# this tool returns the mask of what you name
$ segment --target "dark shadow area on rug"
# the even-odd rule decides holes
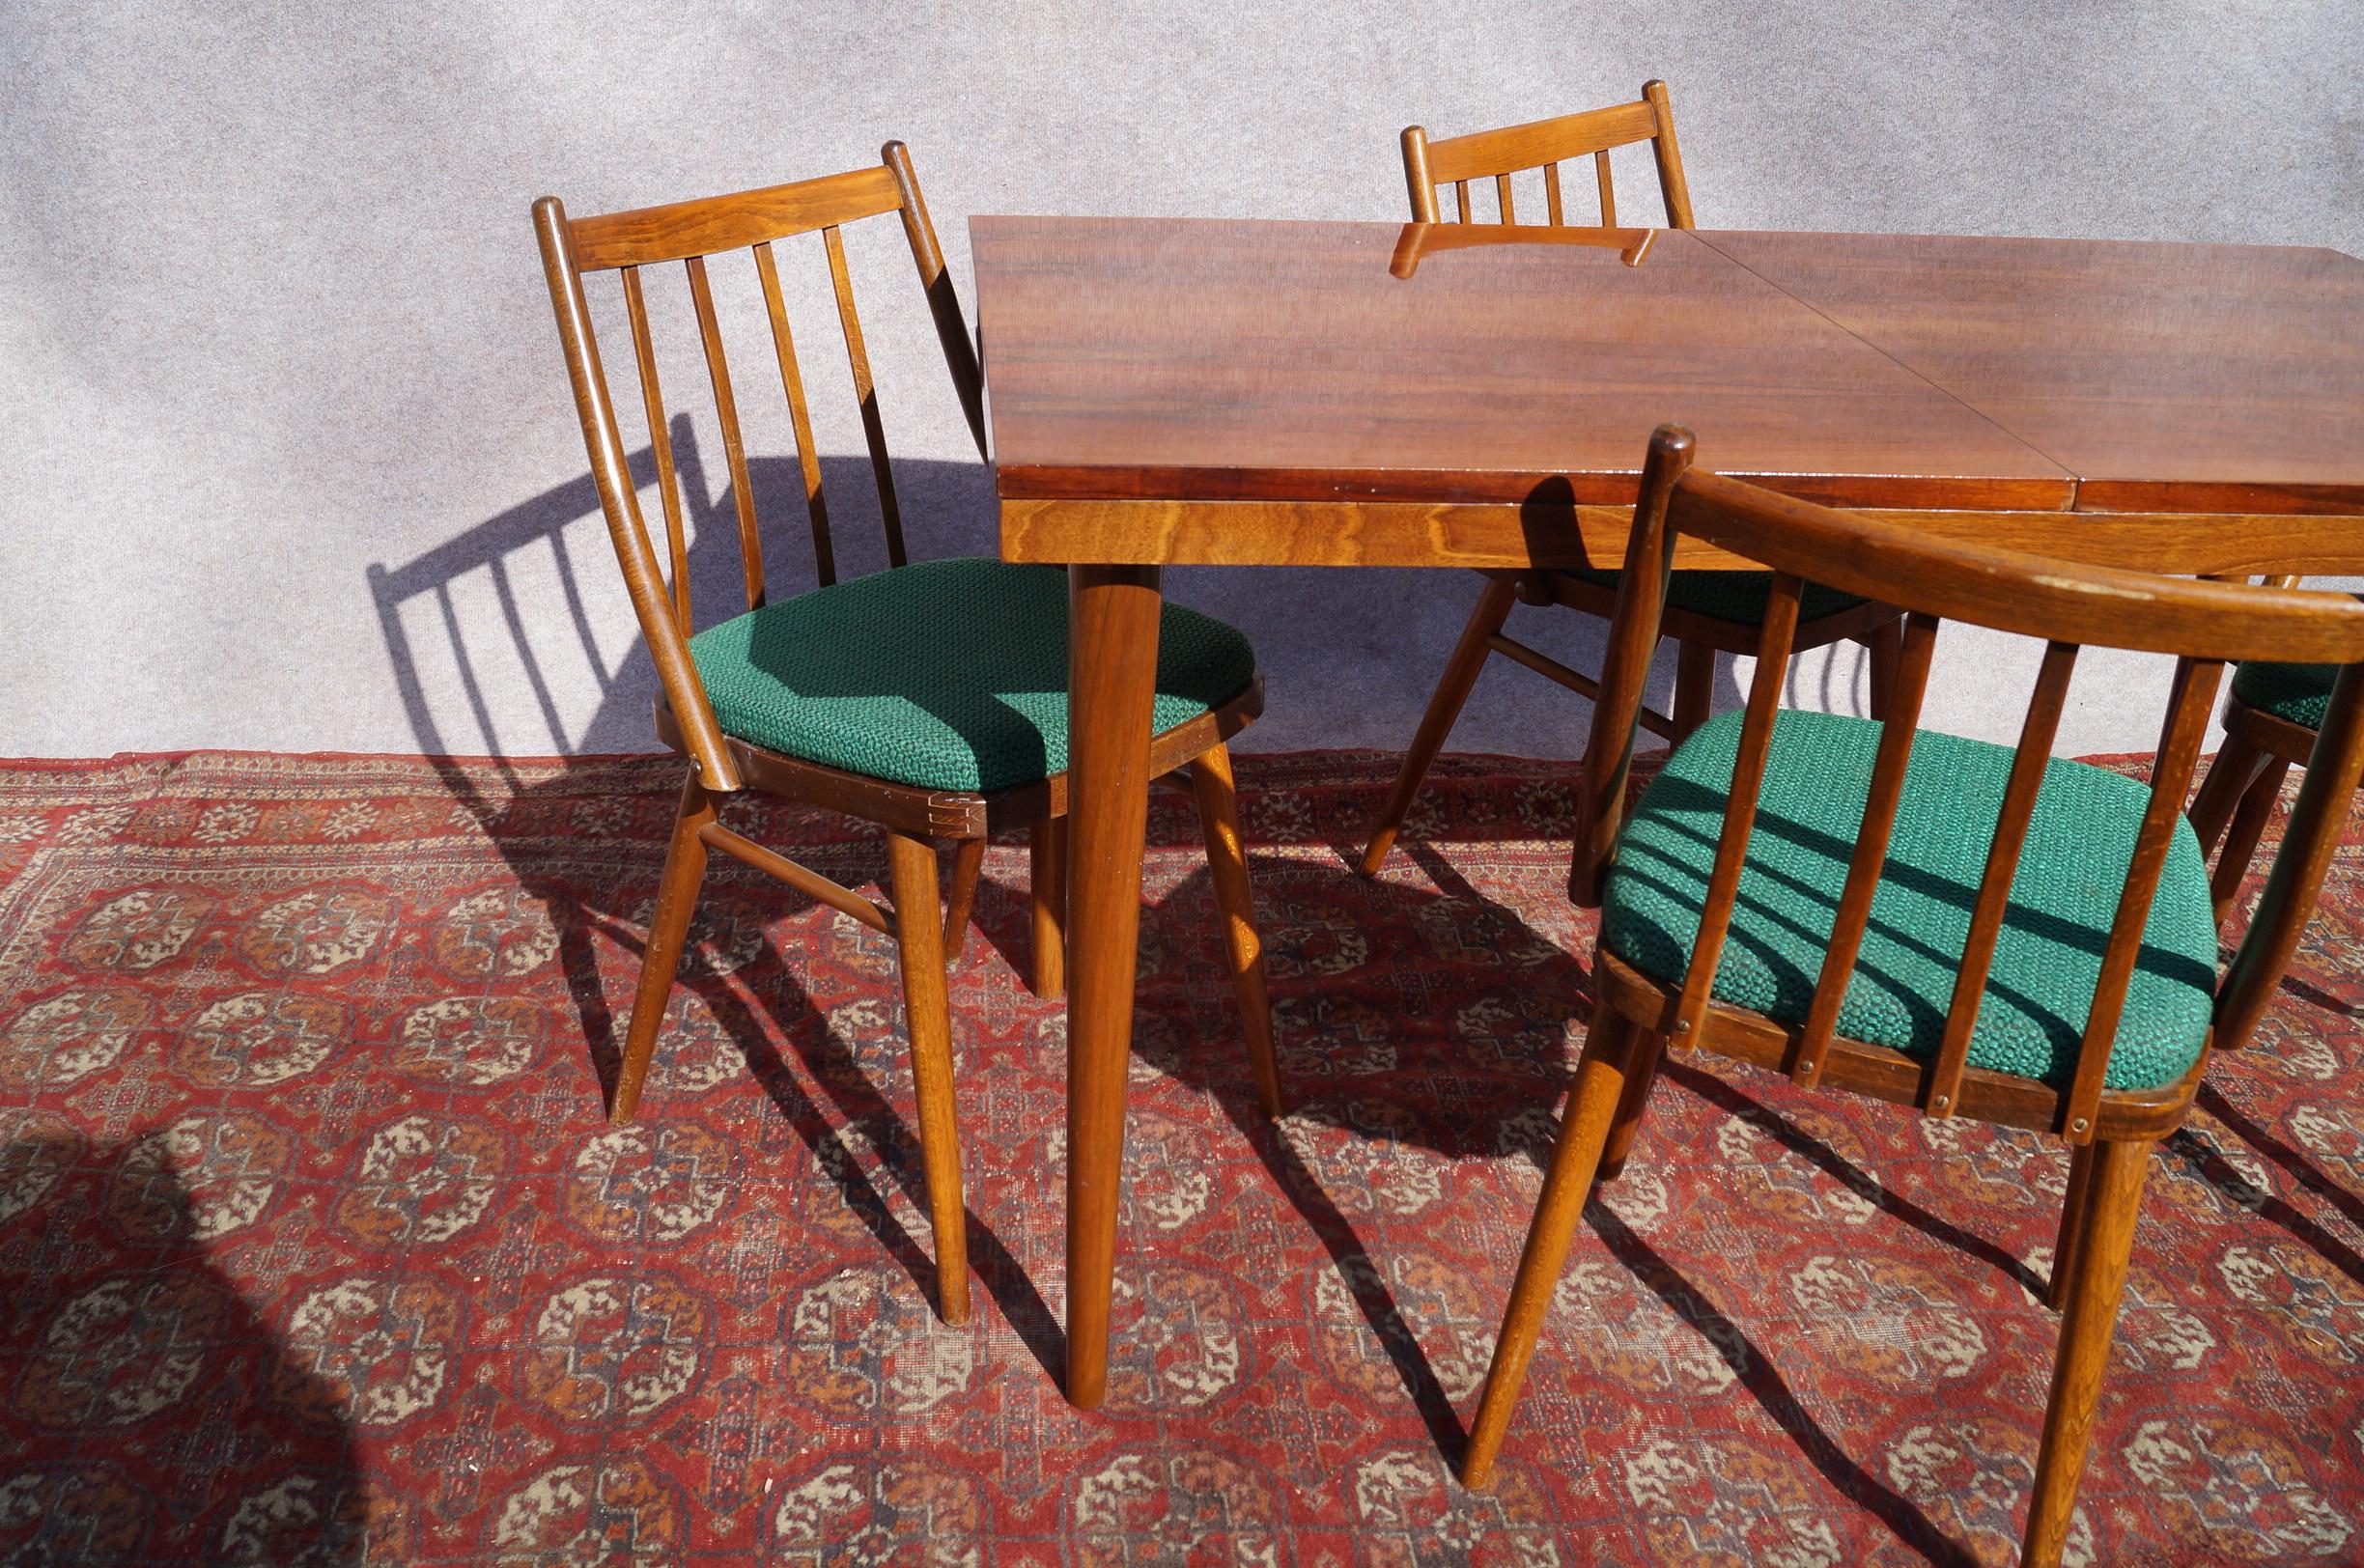
[[[2160,1144],[2162,1156],[2182,1161],[2232,1202],[2279,1226],[2359,1283],[2364,1283],[2364,1257],[2281,1197],[2258,1190],[2201,1132],[2186,1124]],[[2356,1225],[2364,1228],[2364,1201],[2327,1178],[2298,1152],[2233,1106],[2214,1083],[2203,1083],[2196,1098],[2197,1107],[2290,1175],[2301,1188]]]
[[[13,1399],[0,1426],[12,1473],[0,1512],[0,1560],[40,1564],[201,1563],[346,1564],[361,1562],[370,1547],[401,1553],[399,1541],[369,1541],[370,1502],[348,1422],[358,1390],[337,1374],[359,1316],[400,1318],[401,1305],[316,1293],[295,1311],[291,1338],[282,1339],[209,1255],[207,1235],[237,1221],[248,1190],[233,1177],[193,1197],[179,1177],[170,1131],[118,1145],[96,1145],[38,1111],[20,1112],[0,1154],[0,1218],[11,1219],[0,1260],[0,1382]],[[434,1324],[423,1324],[412,1370],[440,1379]]]

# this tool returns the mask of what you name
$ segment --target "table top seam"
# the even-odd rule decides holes
[[[2057,469],[2069,485],[2068,511],[2075,511],[2086,477],[2028,437],[1903,359],[1889,349],[1849,326],[1814,300],[1782,284],[1706,237],[1704,232],[1691,231],[1693,238],[1709,250],[1788,298],[1800,304],[1843,333],[1882,356],[1923,384],[1963,408],[2013,442]]]

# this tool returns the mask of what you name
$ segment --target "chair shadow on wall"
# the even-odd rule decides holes
[[[13,1413],[0,1420],[0,1442],[22,1441],[0,1518],[0,1556],[11,1562],[295,1562],[334,1566],[405,1551],[400,1531],[372,1540],[372,1501],[349,1420],[354,1389],[315,1370],[344,1356],[333,1313],[310,1325],[314,1343],[292,1346],[209,1256],[208,1241],[233,1214],[193,1200],[157,1135],[102,1145],[34,1114],[0,1148],[0,1193],[14,1234],[0,1296],[0,1358],[12,1370]]]
[[[407,564],[370,567],[368,584],[417,748],[432,757],[489,757],[501,784],[489,792],[466,768],[445,769],[445,786],[481,822],[525,892],[543,902],[560,936],[559,959],[603,1096],[613,1089],[621,1038],[601,979],[594,935],[635,956],[661,858],[661,841],[639,845],[640,864],[616,887],[588,887],[567,874],[563,841],[549,837],[549,821],[581,793],[580,781],[532,782],[515,757],[654,750],[654,675],[639,638],[610,668],[597,638],[583,576],[613,574],[598,495],[588,473],[492,518]],[[694,925],[680,987],[701,1000],[850,1208],[925,1292],[935,1290],[934,1261],[897,1213],[925,1213],[915,1140],[771,944],[727,977],[700,957],[701,927]],[[1225,1041],[1176,1052],[1167,1071],[1218,1100],[1325,1247],[1444,1455],[1456,1456],[1464,1438],[1450,1399],[1373,1254],[1288,1137],[1261,1119],[1245,1069]],[[1557,949],[1541,974],[1523,976],[1518,993],[1552,1048],[1499,1080],[1492,1099],[1417,1119],[1415,1128],[1357,1126],[1349,1082],[1325,1095],[1291,1086],[1295,1114],[1460,1159],[1501,1154],[1497,1126],[1566,1088],[1562,1044],[1590,1017],[1590,979],[1575,959]],[[1767,1358],[1710,1302],[1604,1208],[1592,1219],[1621,1260],[1711,1345],[1825,1473],[1937,1561],[1956,1553],[1916,1509],[1847,1458],[1788,1393]],[[994,533],[991,473],[976,462],[894,462],[914,560],[988,549]],[[710,492],[690,420],[679,416],[669,429],[690,525],[689,574],[700,625],[744,608],[733,495]],[[1677,1071],[1671,1079],[1749,1115],[1787,1147],[1879,1201],[1886,1212],[2025,1281],[2024,1266],[1903,1199],[1779,1113],[1712,1076]],[[453,587],[475,573],[488,579],[509,648],[533,694],[542,730],[530,742],[501,730]],[[514,563],[537,550],[556,570],[570,648],[594,672],[600,696],[591,718],[572,733],[529,626],[549,630],[553,605],[520,599]],[[1056,1318],[1004,1244],[971,1212],[971,1255],[981,1280],[1048,1372],[1064,1366]],[[459,744],[436,718],[403,610],[427,605],[475,730]],[[1455,918],[1542,942],[1514,910],[1485,898],[1426,844],[1411,850],[1436,890],[1391,894],[1456,905]],[[1027,962],[1025,890],[988,879],[979,887],[975,930],[1022,973]],[[795,1047],[843,1120],[869,1138],[904,1202],[896,1206],[871,1181],[777,1053],[775,1038]],[[866,459],[823,457],[824,487],[854,540],[876,517]],[[808,547],[793,526],[765,528],[765,564],[774,601],[812,587]],[[1212,922],[1213,898],[1202,866],[1144,917],[1145,934],[1169,922]],[[749,459],[750,485],[760,498],[799,493],[802,478],[793,459]],[[1155,847],[1196,846],[1196,826],[1185,811],[1152,811],[1149,827]],[[1297,913],[1276,908],[1270,885],[1305,863],[1252,855],[1267,918]],[[840,545],[844,576],[885,566],[883,560]],[[774,909],[802,909],[802,896],[767,880],[759,883]],[[1355,884],[1347,851],[1336,871],[1341,903],[1353,906]],[[629,462],[636,484],[654,484],[654,461],[644,447]],[[717,864],[709,887],[736,886],[737,867]],[[569,543],[568,530],[588,520],[588,542]],[[1516,1150],[1540,1166],[1548,1146]],[[1275,998],[1286,1006],[1289,985],[1276,978]]]

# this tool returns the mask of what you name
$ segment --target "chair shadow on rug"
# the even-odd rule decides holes
[[[405,1383],[352,1352],[354,1338],[402,1316],[424,1327],[408,1370],[419,1377],[461,1342],[458,1297],[438,1295],[433,1283],[354,1282],[291,1302],[291,1336],[283,1339],[211,1259],[211,1244],[253,1220],[271,1194],[239,1176],[234,1150],[227,1177],[184,1187],[183,1167],[204,1171],[217,1150],[181,1146],[178,1129],[113,1145],[96,1145],[39,1111],[15,1112],[0,1158],[0,1356],[14,1398],[0,1414],[0,1560],[68,1566],[150,1561],[282,1564],[313,1568],[408,1555],[405,1511],[374,1508],[353,1441],[354,1401],[399,1399]]]
[[[2184,1162],[2233,1203],[2280,1227],[2360,1284],[2364,1282],[2364,1256],[2281,1197],[2261,1190],[2213,1145],[2187,1125],[2163,1144],[2165,1152]],[[2232,1106],[2215,1084],[2203,1084],[2196,1105],[2225,1130],[2282,1169],[2302,1189],[2355,1225],[2364,1229],[2364,1199],[2328,1178],[2299,1152]]]
[[[1316,1057],[1325,1048],[1315,1032],[1286,1022],[1308,994],[1286,953],[1270,954],[1282,1075],[1291,1091],[1291,1115],[1280,1125],[1263,1119],[1245,1075],[1221,1051],[1143,1046],[1158,1032],[1146,1010],[1136,1025],[1136,1050],[1172,1077],[1214,1097],[1330,1255],[1340,1280],[1448,1464],[1458,1465],[1467,1434],[1428,1346],[1440,1329],[1399,1301],[1382,1261],[1401,1246],[1369,1246],[1289,1129],[1317,1124],[1374,1139],[1408,1142],[1458,1161],[1511,1156],[1541,1171],[1548,1163],[1554,1122],[1519,1114],[1558,1101],[1593,997],[1590,977],[1562,939],[1531,926],[1515,909],[1487,897],[1428,843],[1406,846],[1429,886],[1371,882],[1342,863],[1312,876],[1306,860],[1251,853],[1251,866],[1269,940],[1283,945],[1300,930],[1337,928],[1372,905],[1451,910],[1450,921],[1404,920],[1416,941],[1428,926],[1447,924],[1481,946],[1519,957],[1497,988],[1469,987],[1471,998],[1517,997],[1516,1044],[1482,1065],[1446,1021],[1393,1021],[1398,1051],[1440,1053],[1467,1091],[1449,1107],[1380,1092],[1375,1104],[1409,1111],[1408,1121],[1359,1109],[1366,1083],[1344,1072],[1325,1077]],[[1705,1343],[1831,1486],[1876,1517],[1903,1543],[1930,1562],[1962,1565],[1974,1560],[1916,1505],[1848,1453],[1791,1389],[1780,1367],[1714,1301],[1736,1287],[1695,1282],[1597,1198],[1586,1216],[1618,1263]],[[1676,1062],[1665,1074],[1686,1091],[1761,1129],[1784,1148],[1879,1206],[1885,1218],[1900,1220],[2040,1295],[2043,1282],[2010,1253],[1892,1191],[1813,1134],[1723,1078]],[[1195,930],[1207,893],[1185,882],[1144,917],[1144,926]],[[1546,875],[1557,887],[1564,863],[1556,857]]]
[[[608,592],[612,574],[599,495],[588,473],[492,517],[407,563],[370,567],[368,584],[399,692],[419,751],[431,757],[486,757],[498,783],[456,765],[443,772],[447,788],[481,824],[527,899],[538,902],[557,935],[558,958],[602,1104],[611,1101],[621,1065],[621,1026],[658,882],[683,763],[659,751],[652,708],[658,683],[638,634],[620,653],[601,646],[586,592]],[[915,1136],[768,944],[718,973],[712,940],[746,894],[759,891],[765,917],[808,910],[810,901],[725,857],[717,857],[667,1013],[669,1033],[693,994],[878,1243],[934,1299],[936,1263],[851,1151],[865,1140],[879,1153],[881,1169],[923,1218],[927,1202]],[[976,463],[893,460],[914,559],[990,551],[994,538],[992,475]],[[725,607],[743,595],[734,490],[711,489],[691,419],[671,419],[668,435],[690,522],[687,567],[694,603]],[[1050,1312],[999,1240],[971,1213],[971,1264],[1038,1358],[1056,1368],[1064,1356]],[[825,456],[820,464],[845,537],[839,569],[849,578],[886,566],[868,460]],[[808,549],[770,547],[794,508],[781,508],[765,532],[773,597],[780,601],[817,586]],[[580,817],[646,798],[664,825],[625,851]],[[528,737],[502,731],[487,694],[492,683],[521,679],[534,694],[542,728]],[[465,698],[473,735],[447,734],[428,697],[427,661],[442,661]],[[760,494],[802,493],[803,478],[795,458],[748,459],[749,488]],[[778,1053],[786,1040],[824,1087],[851,1141],[806,1095]],[[599,695],[589,718],[569,722],[568,680],[588,667]],[[595,937],[626,954],[623,988],[610,1004]],[[467,634],[487,595],[497,607],[503,634],[483,647]],[[628,458],[635,483],[656,483],[654,456],[645,446]],[[886,882],[884,849],[849,883]],[[579,754],[559,773],[520,759]],[[726,823],[762,803],[736,798],[723,807]],[[565,604],[563,622],[524,606]],[[900,1001],[889,979],[879,994],[891,1007]],[[524,592],[519,577],[556,577]],[[605,783],[589,781],[589,770],[614,770]]]

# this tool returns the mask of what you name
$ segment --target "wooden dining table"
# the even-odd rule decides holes
[[[1162,572],[1167,564],[1521,569],[1619,565],[1646,437],[1666,420],[1695,429],[1700,464],[1818,501],[1910,517],[1916,526],[2097,563],[2227,574],[2321,554],[2312,571],[2352,570],[2364,554],[2364,263],[2328,249],[2066,239],[1310,222],[1002,216],[971,222],[1004,559],[1067,566],[1071,578],[1067,1397],[1092,1409],[1106,1393]],[[1746,565],[1692,544],[1678,567]]]

